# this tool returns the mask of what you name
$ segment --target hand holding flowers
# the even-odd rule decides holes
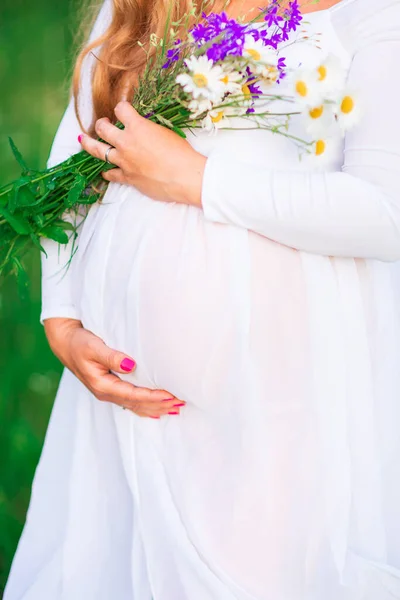
[[[190,204],[201,206],[201,184],[206,158],[194,150],[187,141],[172,131],[140,116],[128,102],[120,102],[115,109],[116,118],[125,126],[123,130],[116,127],[107,119],[101,119],[96,122],[96,132],[100,138],[113,146],[109,160],[118,167],[104,173],[103,177],[108,181],[132,185],[148,196],[157,200]],[[109,146],[84,134],[81,138],[82,147],[94,157],[101,159]]]
[[[101,172],[105,180],[134,185],[148,196],[159,200],[201,205],[201,182],[206,160],[185,141],[187,130],[194,131],[199,128],[214,134],[220,129],[242,128],[245,119],[247,128],[259,128],[287,137],[304,153],[311,155],[321,164],[330,144],[330,138],[356,122],[358,107],[353,96],[345,91],[343,73],[340,66],[331,58],[309,71],[287,69],[283,52],[291,32],[296,30],[301,21],[297,0],[289,2],[288,7],[282,9],[279,0],[271,0],[266,9],[260,11],[265,21],[247,23],[228,18],[225,13],[205,15],[189,31],[187,39],[178,39],[176,31],[168,25],[163,39],[149,38],[154,50],[141,77],[133,99],[133,107],[121,102],[116,109],[117,122],[115,126],[105,119],[98,120],[96,128],[100,141],[84,134],[82,141],[84,150],[52,169],[37,171],[30,170],[13,144],[13,151],[22,169],[22,177],[0,189],[0,275],[14,273],[24,285],[26,278],[21,258],[33,244],[43,251],[40,240],[44,236],[65,245],[73,235],[76,239],[76,225],[64,219],[65,213],[75,213],[100,199],[99,186]],[[290,120],[296,116],[304,122],[304,138],[294,136],[288,128]],[[285,78],[293,84],[288,93],[283,93],[281,83]],[[112,171],[105,161],[107,157],[117,168]]]

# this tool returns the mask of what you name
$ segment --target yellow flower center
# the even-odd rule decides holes
[[[266,66],[266,71],[264,76],[269,80],[276,80],[278,75],[278,71],[276,67],[272,66],[268,66],[267,68]]]
[[[341,106],[341,112],[345,114],[348,114],[352,112],[354,108],[354,103],[355,105],[353,98],[349,96],[345,96],[342,101]]]
[[[211,119],[213,123],[217,123],[221,121],[223,117],[223,111],[219,111],[216,115],[211,117]]]
[[[324,111],[324,106],[322,105],[320,106],[315,108],[309,111],[309,114],[312,119],[319,119],[322,115]]]
[[[327,70],[326,66],[322,65],[318,68],[319,77],[319,81],[323,81],[326,79],[327,75]]]
[[[326,148],[326,143],[322,140],[318,140],[315,145],[315,154],[318,156],[320,156],[325,152]]]
[[[256,61],[260,61],[261,57],[261,53],[256,50],[251,48],[250,49],[246,49],[246,52]]]
[[[248,86],[246,84],[242,86],[242,91],[243,95],[247,97],[251,96],[251,92]]]
[[[229,82],[229,78],[227,74],[226,76],[225,76],[221,79],[221,83],[222,82],[227,85]]]
[[[305,97],[308,95],[308,88],[305,82],[300,80],[296,84],[296,91],[300,96]]]
[[[200,73],[197,73],[193,75],[193,80],[196,86],[200,88],[207,87],[208,83],[208,81],[205,75]]]

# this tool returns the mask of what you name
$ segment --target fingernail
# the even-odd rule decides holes
[[[171,415],[178,415],[179,413],[179,411],[169,411],[168,414]]]
[[[132,360],[128,358],[124,358],[121,362],[120,364],[120,368],[125,371],[131,371],[134,367],[136,363]]]
[[[185,406],[185,403],[184,402],[180,402],[182,403],[174,404],[173,407],[180,407]]]
[[[78,142],[81,143],[83,136],[81,133],[78,137]]]
[[[174,397],[170,397],[170,398],[163,399],[162,401],[166,401],[164,402],[169,401],[176,399]]]
[[[158,416],[150,416],[150,418],[156,419],[160,419],[160,417]]]

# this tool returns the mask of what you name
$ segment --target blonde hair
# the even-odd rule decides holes
[[[95,53],[97,60],[94,68],[92,82],[92,92],[94,112],[94,119],[101,117],[108,117],[111,121],[115,121],[114,107],[128,89],[127,100],[133,99],[135,81],[144,68],[148,57],[154,52],[154,47],[150,43],[150,35],[155,33],[158,37],[163,37],[167,20],[175,23],[194,10],[196,14],[201,13],[203,4],[197,8],[193,5],[192,0],[112,0],[113,6],[113,16],[109,27],[101,36],[83,47],[77,59],[73,75],[73,90],[75,101],[75,110],[80,121],[78,105],[82,67],[85,57],[97,49]]]

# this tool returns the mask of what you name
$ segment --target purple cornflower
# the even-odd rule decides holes
[[[252,83],[253,80],[254,82],[254,75],[251,71],[249,67],[246,67],[247,80],[245,84],[248,88],[253,97],[258,97],[262,95],[262,91],[260,87],[258,86],[257,86],[256,82]]]
[[[202,14],[203,22],[196,24],[190,31],[195,46],[199,49],[206,45],[205,56],[214,62],[224,61],[227,56],[242,56],[246,36],[251,35],[255,41],[261,40],[263,44],[277,50],[280,44],[288,39],[290,31],[296,30],[302,19],[297,0],[289,1],[289,6],[284,11],[282,15],[278,14],[280,7],[280,0],[272,0],[267,9],[261,11],[265,13],[264,20],[267,27],[262,29],[247,23],[239,23],[234,19],[230,19],[225,12],[220,13]],[[162,68],[167,68],[180,57],[182,51],[181,40],[176,40],[173,47],[167,51],[167,59]],[[278,66],[280,80],[284,75],[284,59],[280,59]]]
[[[286,58],[282,57],[278,59],[278,61],[277,68],[279,72],[279,76],[277,80],[278,84],[281,79],[283,79],[286,75],[286,71],[285,73],[286,66],[285,59]]]
[[[167,61],[163,64],[162,68],[166,69],[166,68],[170,67],[172,63],[177,61],[179,59],[180,55],[180,49],[179,47],[181,43],[181,39],[177,39],[174,43],[174,47],[168,50],[166,54],[167,58]]]
[[[270,45],[276,49],[281,42],[289,40],[289,32],[296,30],[302,20],[302,16],[299,7],[298,0],[294,0],[290,2],[288,7],[284,11],[282,16],[278,15],[279,5],[280,5],[279,0],[273,0],[264,18],[268,28],[276,27],[272,35],[268,38],[269,31],[265,31],[263,35],[266,44]]]
[[[245,85],[248,89],[251,95],[251,106],[246,110],[246,114],[254,113],[255,111],[253,107],[255,99],[262,96],[262,92],[261,88],[257,84],[257,83],[254,79],[254,75],[248,67],[246,68],[247,80]]]
[[[299,5],[297,0],[295,0],[289,3],[289,7],[285,10],[284,15],[286,19],[287,27],[289,31],[295,31],[301,22],[303,18],[301,14]]]
[[[262,95],[262,91],[260,87],[255,84],[257,83],[249,83],[248,86],[249,90],[254,98],[258,97]]]
[[[282,16],[278,15],[279,6],[279,2],[275,1],[274,0],[268,9],[268,10],[264,18],[265,22],[266,22],[268,27],[277,26],[279,26],[279,23],[283,20]]]
[[[214,12],[209,15],[203,14],[204,22],[197,25],[190,31],[197,47],[200,48],[206,44],[210,44],[206,51],[206,56],[213,61],[222,61],[228,56],[241,56],[245,37],[248,32],[248,26],[245,24],[241,24],[233,19],[229,19],[225,12],[218,14]],[[213,39],[216,42],[212,43]]]

